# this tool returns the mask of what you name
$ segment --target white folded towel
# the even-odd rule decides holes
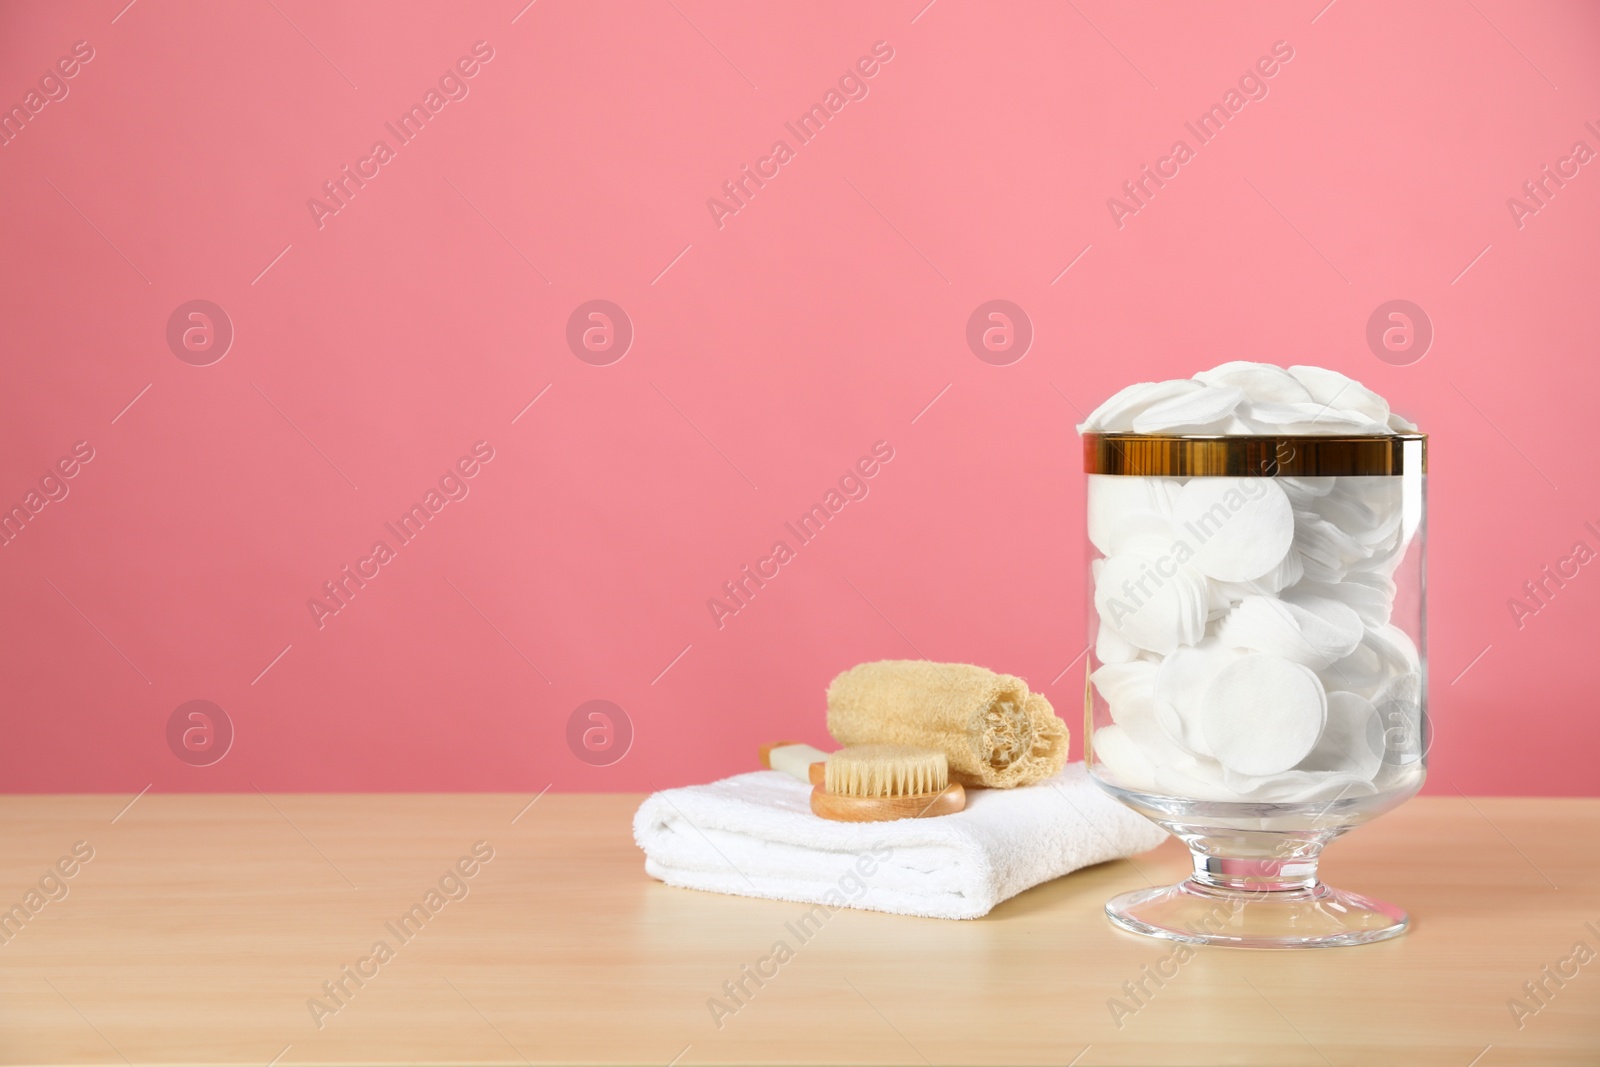
[[[1161,844],[1167,833],[1096,788],[1082,763],[1074,763],[1053,778],[1027,788],[969,790],[966,810],[949,816],[870,823],[843,823],[821,819],[809,810],[810,787],[775,770],[747,773],[706,785],[664,790],[645,799],[634,819],[634,838],[646,855],[646,873],[671,885],[740,895],[938,918],[970,919],[984,916],[998,903],[1033,886],[1085,866],[1142,852]]]

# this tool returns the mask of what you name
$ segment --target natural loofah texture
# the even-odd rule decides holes
[[[836,676],[827,693],[829,732],[841,745],[898,744],[941,749],[948,758],[951,780],[966,786],[1008,788],[1032,784],[1059,773],[1067,757],[1069,731],[1043,695],[1031,693],[1023,679],[971,665],[905,660],[861,664]]]

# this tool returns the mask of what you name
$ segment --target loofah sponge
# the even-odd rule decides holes
[[[1066,761],[1069,731],[1043,695],[1031,693],[1023,679],[967,664],[942,664],[919,660],[864,663],[837,675],[827,692],[829,733],[842,745],[895,744],[942,749],[948,757],[951,779],[964,785],[1007,788],[1032,784],[1058,773]]]

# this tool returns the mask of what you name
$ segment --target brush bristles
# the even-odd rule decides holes
[[[947,754],[940,750],[897,745],[863,745],[844,749],[830,755],[826,762],[824,788],[826,792],[837,795],[872,798],[914,796],[941,792],[950,784]]]

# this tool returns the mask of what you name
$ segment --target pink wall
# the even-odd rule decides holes
[[[1519,627],[1507,601],[1582,540],[1600,549],[1594,301],[1600,162],[1562,164],[1578,141],[1600,152],[1600,12],[1592,4],[1295,2],[1151,17],[1103,0],[1057,3],[574,3],[552,0],[391,7],[105,0],[0,10],[0,105],[23,105],[61,57],[92,49],[0,150],[6,385],[0,398],[0,505],[22,504],[60,458],[93,449],[0,554],[5,790],[639,790],[747,769],[763,740],[822,740],[822,690],[836,671],[862,660],[916,656],[981,663],[1026,676],[1077,726],[1084,613],[1077,415],[1130,380],[1180,376],[1230,358],[1320,362],[1363,379],[1431,431],[1433,792],[1594,793],[1600,562],[1587,563]],[[739,613],[715,622],[707,604],[847,472],[877,444],[893,458]],[[1420,304],[1436,333],[1423,359],[1391,365],[1367,346],[1368,317],[1392,298]],[[1034,333],[1023,359],[994,366],[968,348],[968,316],[994,298],[1022,307]],[[1292,54],[1209,144],[1185,129],[1279,43]],[[189,765],[174,712],[191,699],[223,708],[234,737],[219,761]],[[596,298],[624,308],[633,336],[598,354],[568,346],[569,318]],[[1195,152],[1145,206],[1115,222],[1106,202],[1183,138]],[[481,458],[413,544],[386,529],[480,443]],[[222,308],[234,337],[193,352],[167,340],[169,318],[197,298]],[[876,50],[850,100],[808,144],[785,128]],[[422,132],[405,144],[386,128],[482,42]],[[579,759],[589,700],[613,701],[628,718],[596,766]],[[378,569],[340,611],[317,620],[307,602],[346,565]],[[777,171],[736,213],[707,207],[744,164]],[[1578,170],[1536,213],[1507,207],[1545,165]],[[307,207],[347,164],[370,175],[337,213]],[[395,558],[362,565],[380,538]],[[763,165],[782,138],[793,158]]]

